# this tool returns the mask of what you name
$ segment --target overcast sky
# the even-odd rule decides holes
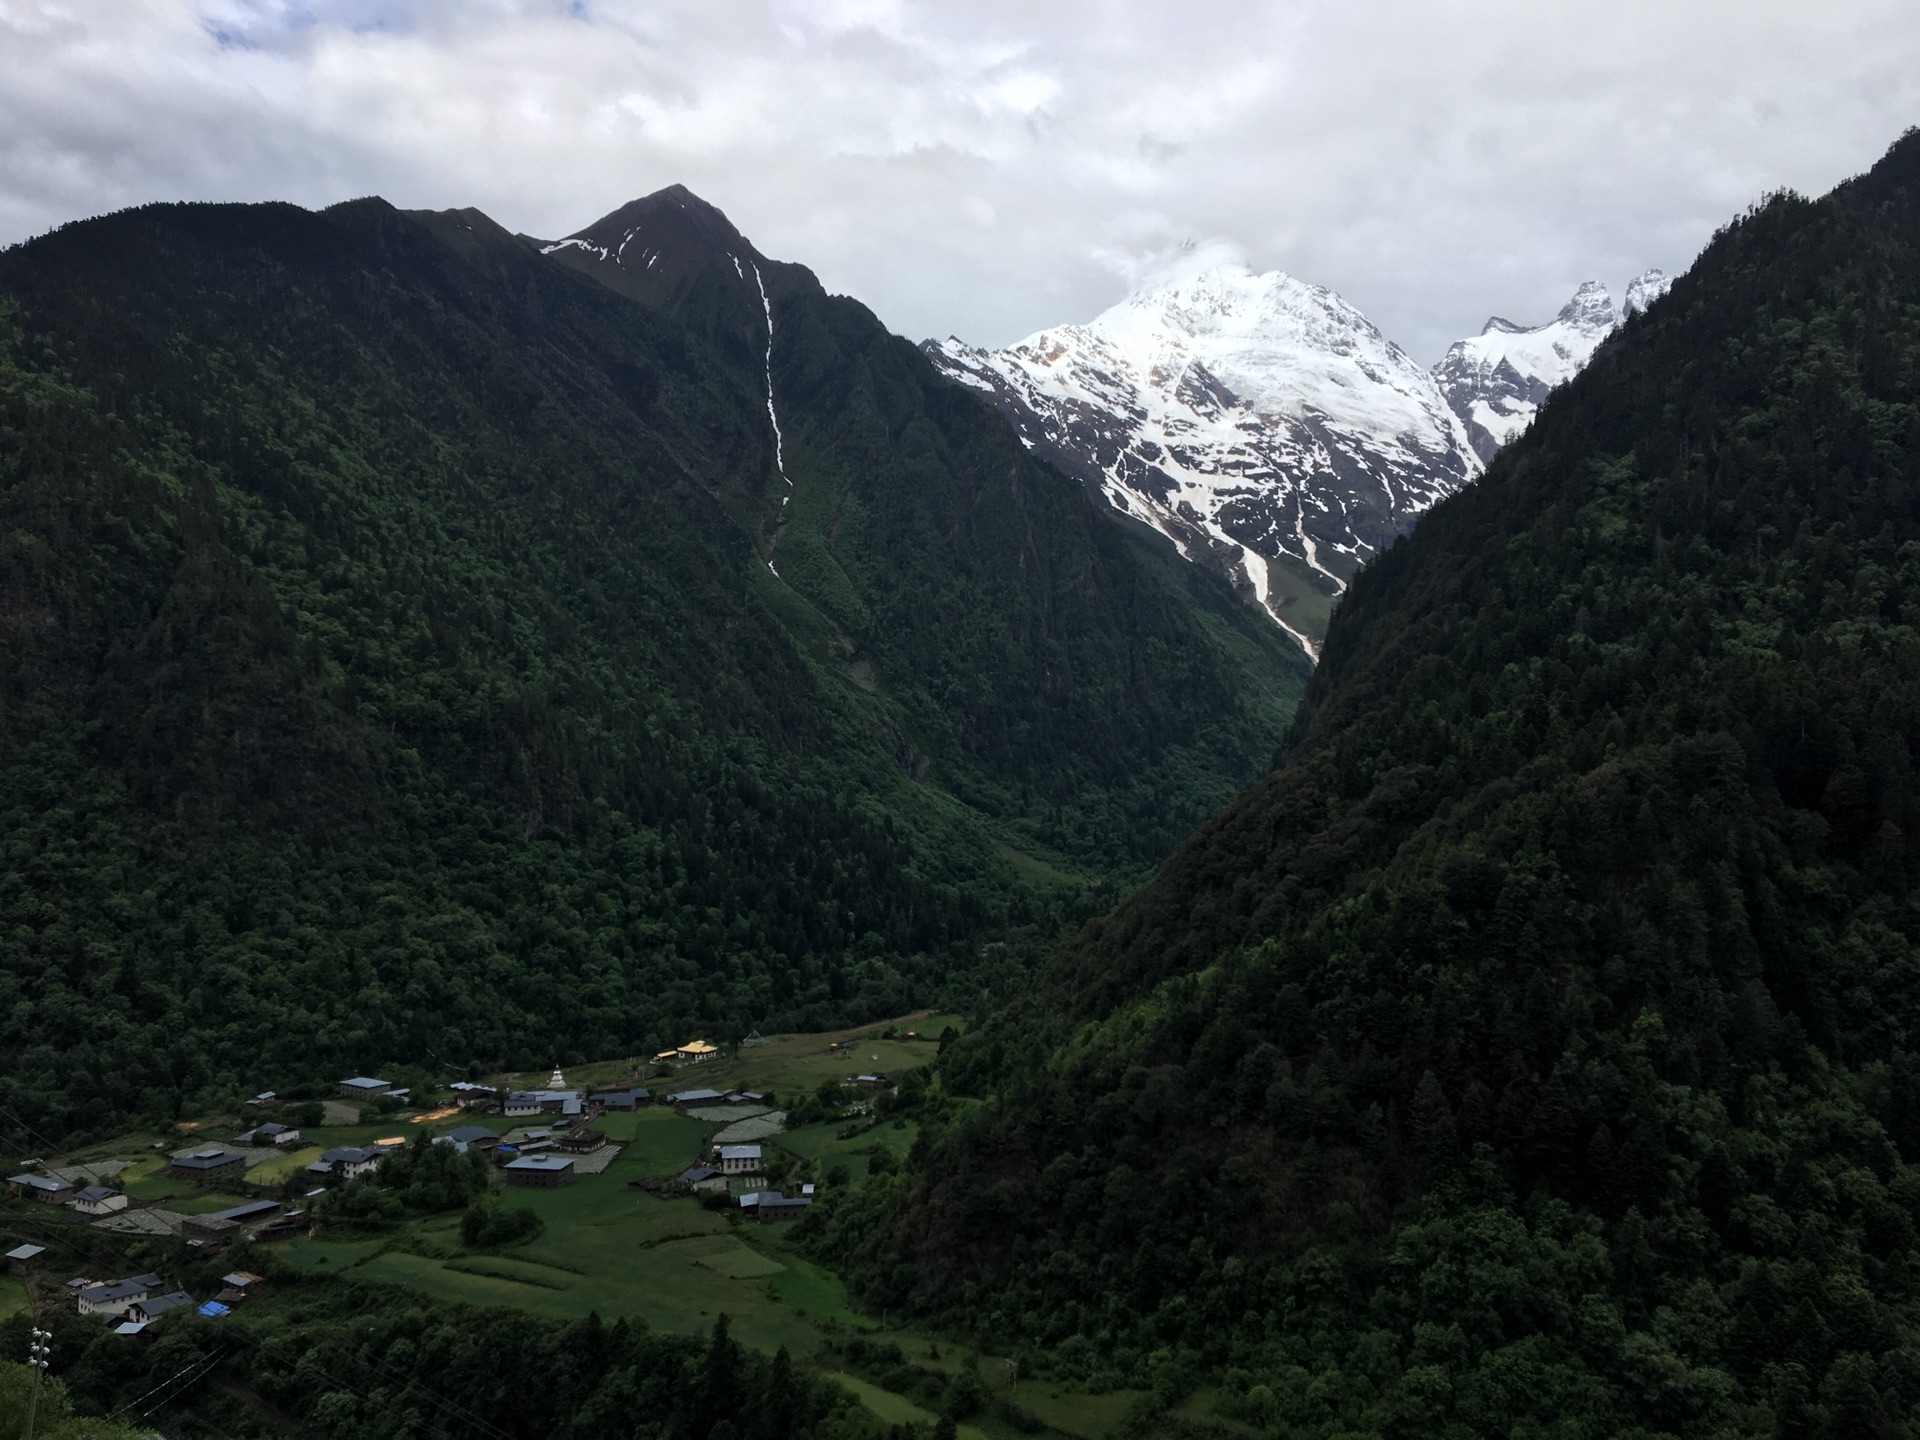
[[[1548,319],[1582,279],[1602,278],[1616,293],[1643,267],[1684,268],[1717,225],[1772,188],[1819,192],[1869,164],[1920,115],[1920,7],[1911,0],[1757,0],[1515,4],[1512,0],[1033,0],[912,4],[889,0],[559,0],[306,0],[0,0],[0,241],[11,242],[71,219],[154,199],[285,199],[312,206],[375,192],[409,208],[475,204],[511,228],[551,237],[576,229],[633,197],[678,180],[720,205],[765,254],[803,262],[902,332],[1001,344],[1051,324],[1091,317],[1182,240],[1227,241],[1259,269],[1277,267],[1339,290],[1424,363],[1496,312],[1529,324]]]

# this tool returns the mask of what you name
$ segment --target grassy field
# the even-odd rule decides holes
[[[836,1372],[831,1376],[835,1382],[858,1396],[866,1407],[889,1425],[913,1423],[932,1425],[938,1417],[907,1399],[851,1375]],[[989,1440],[985,1432],[971,1425],[961,1424],[956,1427],[956,1434],[969,1440]]]
[[[293,1148],[286,1153],[249,1170],[246,1177],[249,1182],[258,1185],[276,1185],[291,1176],[297,1175],[309,1164],[318,1159],[322,1148],[318,1143]]]
[[[626,1167],[627,1176],[676,1174],[696,1161],[707,1135],[717,1127],[679,1115],[665,1108],[647,1108],[631,1112],[606,1114],[595,1124],[612,1138],[627,1142],[614,1168]]]
[[[787,1132],[773,1143],[803,1158],[816,1161],[822,1174],[838,1166],[846,1166],[851,1182],[863,1180],[868,1173],[869,1159],[865,1152],[879,1144],[904,1158],[919,1129],[913,1122],[888,1122],[844,1140],[838,1137],[848,1127],[843,1121],[832,1121]]]
[[[827,1274],[797,1257],[775,1255],[756,1243],[755,1227],[742,1226],[688,1198],[667,1200],[627,1187],[626,1180],[658,1169],[623,1156],[606,1172],[557,1190],[512,1190],[507,1199],[541,1214],[548,1228],[537,1240],[496,1254],[465,1253],[458,1245],[457,1217],[444,1217],[416,1226],[397,1244],[295,1240],[285,1247],[287,1258],[300,1267],[400,1285],[464,1303],[507,1305],[558,1318],[641,1316],[656,1330],[703,1334],[721,1312],[730,1315],[741,1341],[768,1350],[784,1345],[798,1356],[819,1350],[826,1328],[853,1323],[843,1289]]]
[[[396,1284],[452,1301],[509,1306],[561,1318],[634,1316],[663,1331],[703,1334],[724,1311],[742,1342],[769,1350],[783,1345],[800,1358],[818,1353],[830,1337],[869,1328],[853,1314],[840,1281],[784,1244],[784,1228],[756,1226],[687,1198],[664,1199],[628,1186],[634,1178],[673,1174],[698,1160],[719,1124],[683,1116],[658,1104],[631,1112],[610,1112],[595,1123],[624,1147],[607,1171],[558,1189],[510,1189],[503,1197],[540,1213],[546,1228],[538,1239],[494,1254],[466,1253],[459,1244],[456,1216],[415,1224],[393,1241],[365,1242],[296,1239],[283,1245],[288,1262],[307,1269]],[[897,1070],[931,1062],[937,1050],[932,1041],[883,1040],[881,1025],[829,1035],[787,1036],[646,1084],[658,1095],[679,1087],[746,1088],[795,1094],[872,1068]],[[879,1143],[903,1154],[916,1133],[910,1124],[888,1124],[843,1142],[838,1121],[766,1142],[826,1168],[843,1163],[855,1177],[866,1172],[864,1151]],[[624,1060],[569,1069],[569,1085],[608,1085],[635,1078]],[[324,1144],[365,1143],[378,1127],[310,1129],[307,1136]],[[956,1017],[915,1016],[893,1023],[896,1031],[925,1028],[931,1038]],[[544,1085],[545,1073],[495,1077],[495,1082]],[[458,1115],[433,1123],[435,1132],[462,1122]]]

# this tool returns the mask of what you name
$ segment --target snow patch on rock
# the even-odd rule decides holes
[[[1363,562],[1411,526],[1418,513],[1480,472],[1466,429],[1429,374],[1337,293],[1277,271],[1259,274],[1242,264],[1219,264],[1135,293],[1086,324],[1055,327],[995,352],[950,339],[922,346],[946,375],[991,397],[1031,449],[1096,486],[1117,510],[1165,535],[1188,558],[1216,569],[1315,655],[1320,637],[1289,611],[1304,584],[1336,596]]]

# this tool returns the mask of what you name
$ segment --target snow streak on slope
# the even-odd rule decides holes
[[[1552,322],[1529,329],[1497,316],[1489,319],[1481,334],[1455,343],[1434,370],[1435,380],[1466,427],[1477,454],[1485,462],[1524,431],[1551,390],[1575,376],[1620,321],[1606,287],[1595,280],[1584,283]],[[1629,284],[1626,310],[1629,315],[1645,309],[1672,285],[1661,270],[1649,270]]]
[[[786,508],[792,499],[793,483],[784,470],[784,456],[783,439],[775,409],[772,366],[774,335],[770,304],[757,263],[750,261],[766,322],[767,338],[764,360],[767,410],[775,444],[776,470],[788,491],[782,498],[782,509]],[[772,560],[770,547],[766,562],[769,570],[777,577],[779,573]],[[737,273],[740,269],[738,257],[731,257]],[[772,543],[777,545],[778,536],[777,532]]]
[[[783,438],[775,409],[772,367],[773,341],[773,326],[770,304],[757,263],[753,263],[752,267],[766,321],[767,341],[765,352],[765,369],[767,409],[775,443],[776,469],[788,488],[789,494],[782,499],[783,508],[791,498],[792,482],[784,470]],[[738,270],[738,262],[735,258],[735,265]]]
[[[986,392],[1037,452],[1098,487],[1116,508],[1167,536],[1189,559],[1212,565],[1316,655],[1328,600],[1375,551],[1410,526],[1417,514],[1480,470],[1463,428],[1428,374],[1337,294],[1286,275],[1227,264],[1130,297],[1087,324],[1051,328],[1002,351],[985,351],[952,339],[922,347],[950,376]]]

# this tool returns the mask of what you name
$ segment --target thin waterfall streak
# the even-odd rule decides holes
[[[792,482],[784,471],[783,442],[775,408],[771,364],[773,344],[773,327],[770,305],[757,264],[751,262],[762,302],[767,328],[765,363],[768,414],[776,444],[776,467],[781,477],[791,489]]]

